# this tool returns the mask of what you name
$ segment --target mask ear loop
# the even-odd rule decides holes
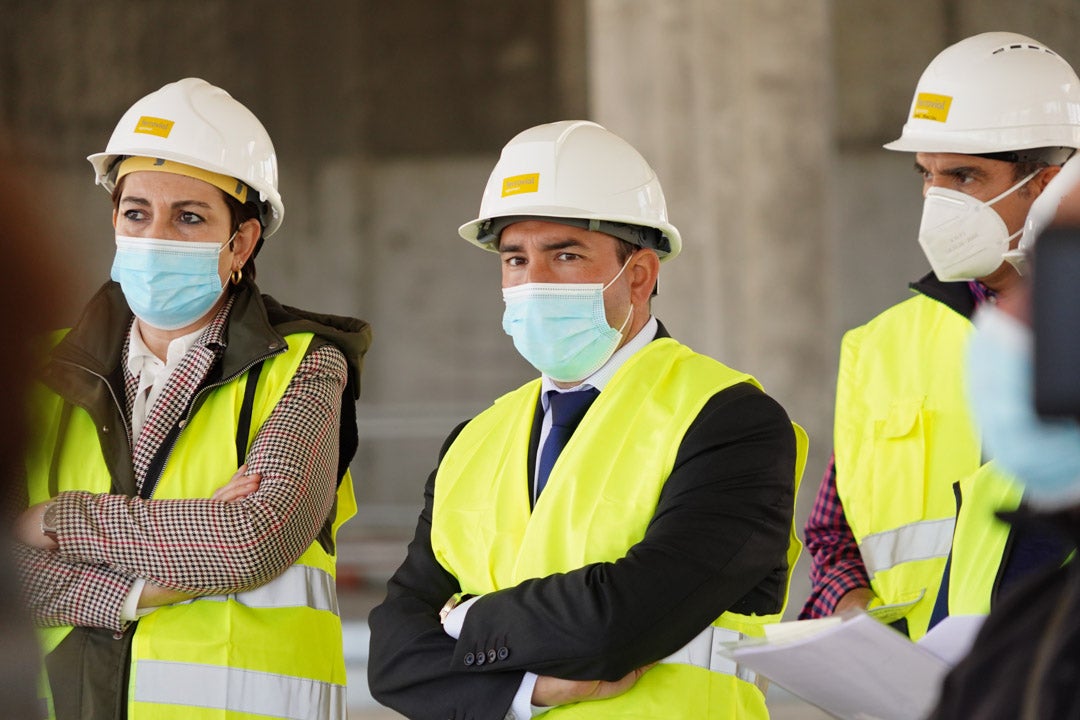
[[[1044,168],[1040,167],[1005,191],[994,198],[983,204],[990,207],[1002,199],[1008,196],[1027,183]],[[1015,239],[1023,234],[1024,228],[1022,225],[1018,230],[1006,238],[1006,243],[1009,244]]]
[[[627,258],[617,274],[606,284],[603,287],[601,291],[602,292],[606,291],[622,274],[624,272],[630,261],[633,257],[634,253],[631,253]]]
[[[1044,168],[1040,167],[1000,194],[999,195],[984,203],[987,206],[991,206],[1017,190],[1028,182]]]
[[[618,330],[618,333],[621,335],[624,330],[630,322],[633,315],[634,309],[633,305],[631,303],[629,312],[623,323]]]
[[[242,268],[231,271],[229,278],[229,282],[234,285],[237,285],[242,281]],[[238,232],[239,228],[233,232],[233,233],[226,242],[221,245],[218,252],[220,254],[226,246],[231,246]]]
[[[601,290],[601,294],[613,284],[623,273],[634,255],[632,252],[628,257],[619,271]],[[624,329],[626,328],[632,317],[634,309],[631,302],[629,313],[624,321],[617,331],[621,335]]]

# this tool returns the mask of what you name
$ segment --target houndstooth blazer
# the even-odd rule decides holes
[[[240,592],[264,584],[288,568],[316,538],[333,508],[339,467],[339,441],[345,385],[358,384],[349,373],[353,365],[335,344],[322,344],[301,362],[284,395],[252,442],[247,458],[248,472],[262,475],[260,489],[244,500],[228,504],[201,498],[178,500],[149,500],[138,497],[153,458],[194,395],[229,350],[230,321],[237,297],[235,293],[216,315],[168,379],[137,438],[128,437],[135,488],[132,494],[96,494],[66,491],[57,496],[59,550],[54,552],[19,548],[23,582],[38,625],[74,625],[122,630],[121,606],[136,578],[143,578],[171,589],[202,595]],[[125,427],[130,429],[130,416],[138,381],[126,368],[127,340],[119,364],[123,369]],[[361,356],[370,338],[366,324],[352,320]],[[244,306],[262,305],[253,286]],[[266,322],[266,308],[261,309],[262,322]]]

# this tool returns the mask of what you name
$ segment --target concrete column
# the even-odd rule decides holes
[[[589,77],[592,116],[639,148],[658,172],[667,198],[671,219],[684,235],[684,254],[661,270],[660,294],[653,309],[676,337],[730,365],[754,374],[811,435],[811,451],[798,515],[805,517],[831,446],[831,411],[836,352],[830,307],[830,285],[840,281],[829,271],[831,246],[827,230],[832,81],[827,0],[591,0],[588,18]],[[793,606],[801,600],[801,589],[792,588]]]

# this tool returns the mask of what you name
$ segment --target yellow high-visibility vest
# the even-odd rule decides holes
[[[997,517],[997,512],[1014,510],[1020,505],[1023,486],[997,469],[994,462],[983,465],[978,471],[959,482],[960,505],[953,541],[948,594],[948,610],[950,615],[989,614],[995,583],[1001,571],[1002,560],[1010,532],[1010,525]]]
[[[573,570],[588,564],[617,561],[644,536],[687,429],[713,394],[740,382],[758,384],[753,378],[694,352],[670,339],[657,339],[630,358],[598,396],[553,467],[545,489],[531,513],[526,480],[529,438],[540,387],[538,379],[500,398],[464,428],[441,461],[436,479],[431,536],[433,554],[458,580],[464,593],[482,594],[517,585],[525,580]],[[628,692],[613,698],[558,707],[544,714],[554,720],[573,718],[768,718],[763,695],[758,687],[735,674],[717,672],[692,665],[664,663],[647,671]],[[765,624],[779,620],[781,613],[757,616],[725,612],[713,626],[749,635],[761,635]],[[805,461],[806,435],[793,423],[797,441],[797,465],[793,482],[797,485]],[[801,547],[792,526],[787,558],[789,579]],[[648,442],[626,441],[647,436]]]
[[[994,510],[1015,510],[1020,494],[1015,482],[982,462],[980,443],[967,404],[963,360],[972,323],[967,318],[938,301],[919,294],[889,309],[867,324],[848,332],[842,341],[834,430],[836,485],[848,524],[857,542],[876,598],[870,607],[887,623],[905,616],[909,635],[917,640],[926,633],[958,522],[954,482],[971,493],[975,487],[1007,488],[977,502],[974,494],[963,502],[959,524],[982,545],[978,552],[960,552],[952,559],[950,587],[955,589],[960,606],[989,605],[989,592],[1002,557],[1009,529],[994,518]],[[973,604],[971,595],[985,593],[983,600]]]
[[[344,718],[346,714],[346,680],[335,581],[335,557],[314,541],[292,567],[269,583],[247,592],[207,597],[162,607],[139,620],[132,643],[127,716],[132,719],[211,720],[269,718]],[[66,406],[60,397],[41,386],[35,389],[36,434],[27,459],[30,503],[44,502],[54,491],[81,490],[96,493],[110,493],[111,481],[92,418],[82,408]],[[180,434],[155,489],[153,499],[207,498],[235,472],[237,424],[249,376],[247,371],[237,379],[211,390]],[[309,332],[287,335],[288,349],[265,361],[255,390],[248,445],[286,390],[313,337]],[[351,477],[347,472],[339,487],[333,532],[356,512]],[[57,647],[72,628],[47,628],[42,635],[46,653]]]

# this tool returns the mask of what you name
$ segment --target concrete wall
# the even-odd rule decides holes
[[[176,78],[196,74],[226,88],[264,120],[278,148],[287,220],[259,258],[261,285],[287,303],[366,318],[376,328],[360,406],[362,445],[355,464],[362,517],[346,528],[348,555],[365,573],[383,574],[400,558],[441,440],[452,426],[531,374],[500,329],[501,304],[494,258],[458,240],[455,227],[474,216],[486,176],[504,142],[526,126],[561,118],[592,116],[637,145],[659,170],[674,221],[687,239],[684,256],[664,268],[656,312],[680,339],[756,375],[812,434],[812,448],[799,515],[804,518],[830,450],[831,403],[839,335],[905,295],[905,283],[925,270],[914,238],[921,204],[910,157],[879,148],[899,132],[920,70],[947,43],[986,29],[1011,29],[1037,37],[1080,64],[1080,6],[1070,0],[960,2],[956,0],[553,0],[547,2],[319,0],[304,3],[266,0],[0,1],[0,161],[10,163],[16,145],[22,146],[56,230],[55,246],[73,272],[71,314],[107,275],[112,253],[108,198],[93,184],[85,155],[102,149],[120,113],[140,96]],[[797,608],[806,586],[800,579],[791,603]]]

